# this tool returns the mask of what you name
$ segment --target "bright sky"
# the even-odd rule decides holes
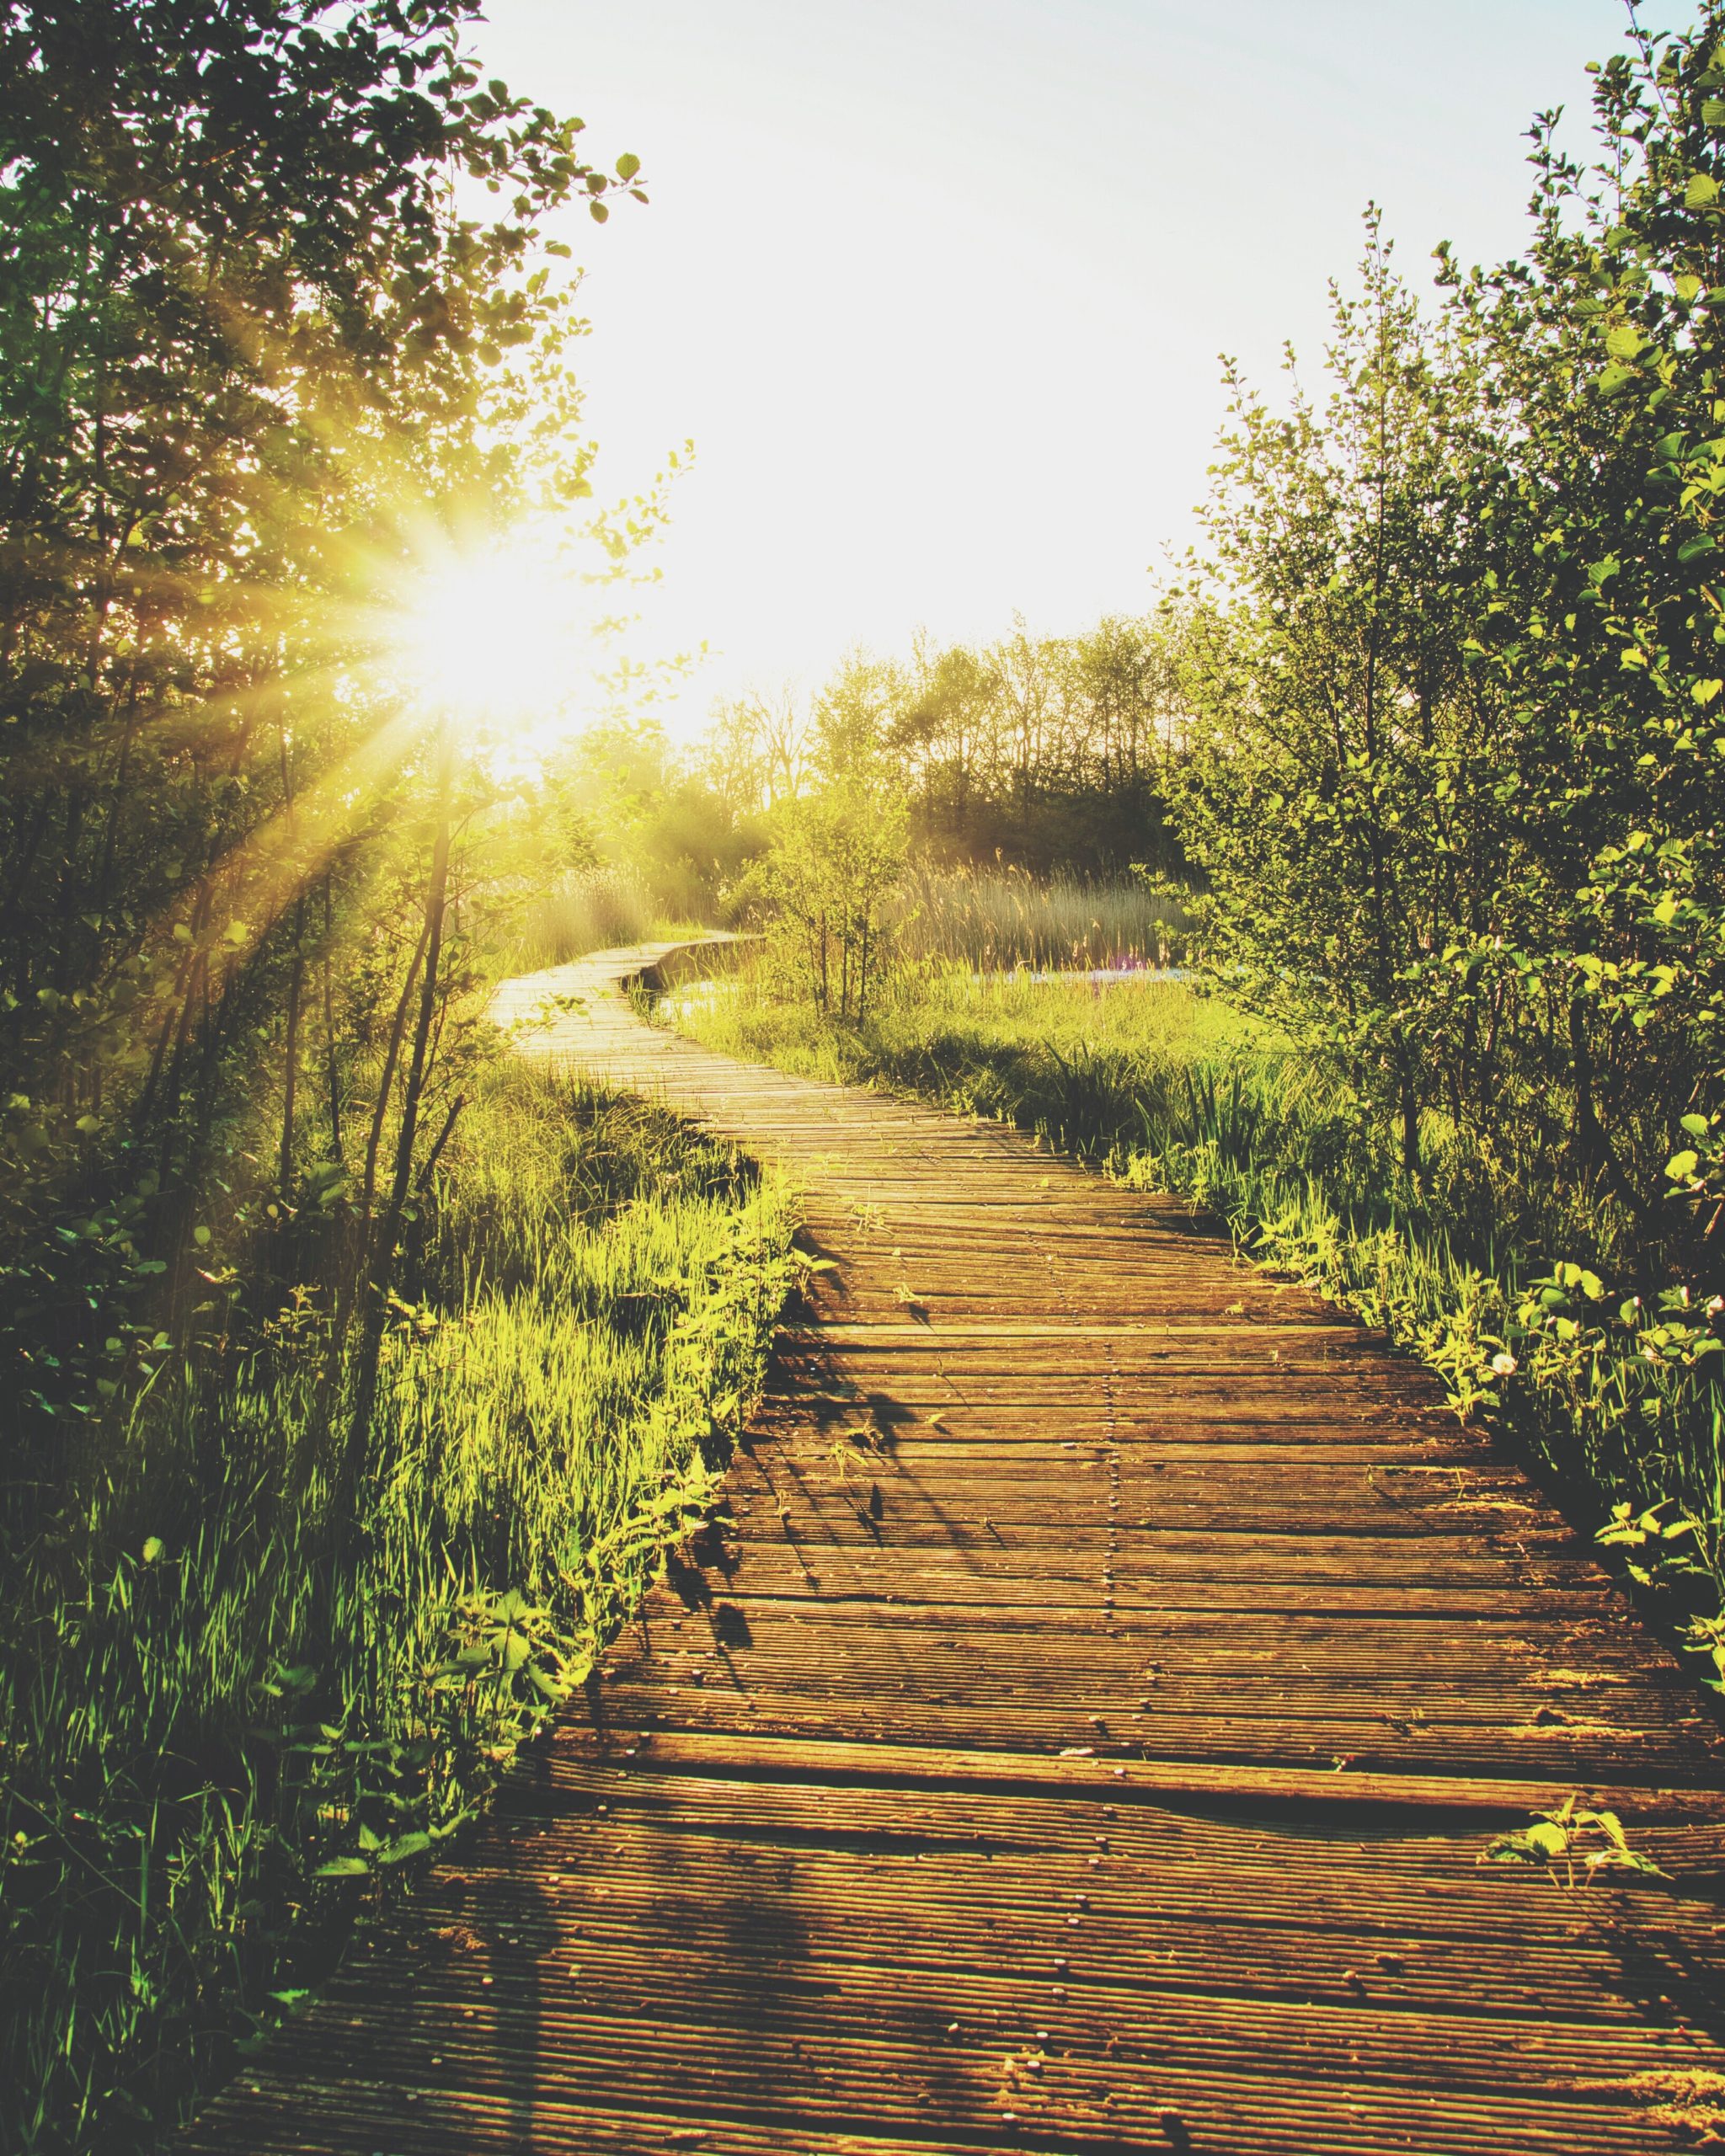
[[[716,695],[796,678],[813,686],[851,643],[901,650],[919,623],[941,638],[984,638],[1008,630],[1014,610],[1051,633],[1148,603],[1153,568],[1188,535],[1221,411],[1217,355],[1226,350],[1268,381],[1286,338],[1315,357],[1323,336],[1326,280],[1357,259],[1361,207],[1377,198],[1407,266],[1423,277],[1439,237],[1475,261],[1516,249],[1529,187],[1523,132],[1538,107],[1586,108],[1584,62],[1613,50],[1626,21],[1621,0],[1240,0],[1226,8],[1139,0],[493,0],[479,54],[519,92],[587,120],[590,157],[640,156],[653,204],[569,232],[586,269],[588,419],[601,443],[601,491],[632,492],[688,436],[698,462],[678,486],[645,643],[665,648],[708,643],[714,653],[668,715],[677,731],[695,731]]]

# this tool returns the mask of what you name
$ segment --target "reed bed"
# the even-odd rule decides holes
[[[515,961],[523,971],[561,963],[593,952],[636,944],[654,936],[662,925],[663,908],[646,886],[627,869],[606,866],[570,872],[527,904]]]
[[[1041,879],[1012,867],[941,868],[922,864],[913,867],[886,910],[885,922],[899,954],[910,960],[961,963],[977,972],[1138,969],[1183,963],[1188,953],[1191,924],[1177,904],[1140,881],[1092,881],[1069,877]]]
[[[762,1380],[766,1348],[789,1272],[788,1202],[731,1154],[644,1107],[579,1090],[499,1059],[484,1075],[399,1281],[373,1428],[378,1463],[348,1556],[334,1570],[318,1412],[329,1337],[315,1294],[288,1294],[238,1364],[168,1369],[101,1444],[49,1529],[8,1547],[7,1631],[0,1644],[0,1950],[8,2007],[0,2041],[0,2144],[9,2150],[116,2156],[150,2143],[341,1951],[357,1914],[459,1828],[519,1746],[574,1683],[674,1539],[706,1505],[732,1437]]]

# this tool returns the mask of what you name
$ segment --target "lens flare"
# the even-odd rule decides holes
[[[543,535],[526,531],[476,546],[442,547],[405,574],[394,596],[382,664],[405,693],[460,727],[521,728],[536,733],[554,729],[590,683],[595,657],[594,611],[585,580]]]

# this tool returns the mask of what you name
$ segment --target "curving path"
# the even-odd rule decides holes
[[[207,2113],[184,2145],[206,2156],[651,2156],[684,2148],[720,2156],[974,2156],[975,2151],[1604,2156],[1690,2147],[1725,2095],[1721,1743],[1696,1691],[1535,1490],[1447,1416],[1431,1380],[1306,1292],[1256,1275],[1174,1202],[1129,1194],[997,1128],[734,1062],[640,1024],[615,987],[672,947],[646,947],[508,985],[496,1015],[526,1020],[553,995],[583,1001],[519,1037],[526,1051],[650,1093],[788,1170],[805,1193],[809,1239],[838,1265],[783,1331],[777,1375],[729,1480],[729,1507],[650,1597],[590,1694],[370,1962],[347,1969]],[[1478,1868],[1485,1838],[1576,1789],[1606,1797],[1676,1884],[1556,1891],[1540,1872]]]

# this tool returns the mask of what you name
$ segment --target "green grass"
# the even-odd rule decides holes
[[[714,981],[709,992],[674,991],[665,1002],[681,1027],[713,1048],[834,1082],[885,1083],[968,1113],[1047,1127],[1058,1141],[1086,1151],[1139,1128],[1136,1100],[1164,1075],[1223,1054],[1252,1037],[1253,1028],[1220,1003],[1198,997],[1183,982],[1144,978],[1111,983],[1042,981],[1008,974],[975,978],[963,964],[938,963],[900,970],[879,1008],[861,1031],[826,1022],[808,1005],[786,1002],[775,995],[766,964],[744,956],[734,977]]]
[[[328,1331],[316,1287],[252,1312],[243,1353],[167,1365],[115,1425],[93,1436],[56,1514],[5,1552],[10,1583],[0,1648],[0,1963],[7,2007],[0,2052],[0,2143],[11,2150],[119,2153],[147,2143],[341,1948],[356,1914],[459,1826],[550,1707],[567,1693],[688,1521],[707,1506],[732,1438],[761,1380],[769,1333],[790,1276],[788,1202],[732,1154],[644,1107],[569,1087],[499,1055],[489,1061],[403,1262],[374,1425],[374,1477],[349,1555],[327,1588],[326,1454],[319,1438]]]
[[[1720,1588],[1725,1407],[1707,1330],[1685,1311],[1611,1284],[1621,1226],[1610,1210],[1546,1186],[1522,1163],[1429,1116],[1422,1132],[1426,1170],[1416,1183],[1402,1171],[1398,1148],[1340,1077],[1216,999],[1173,980],[1098,985],[974,978],[960,967],[905,969],[863,1029],[839,1028],[779,1000],[760,966],[705,995],[685,994],[667,1005],[678,1025],[711,1046],[825,1079],[883,1086],[967,1113],[1012,1121],[1102,1165],[1129,1186],[1181,1193],[1220,1217],[1253,1258],[1306,1281],[1383,1330],[1440,1374],[1460,1413],[1492,1415],[1587,1529],[1609,1523],[1614,1508],[1662,1508],[1656,1520],[1615,1530],[1630,1563],[1671,1594],[1676,1618],[1716,1607]]]

